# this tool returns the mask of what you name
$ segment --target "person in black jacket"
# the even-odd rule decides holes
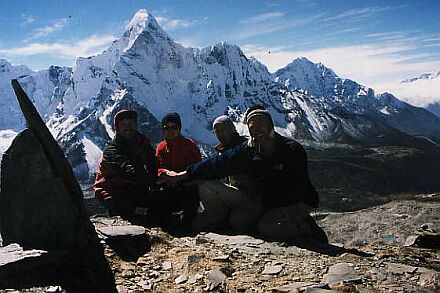
[[[249,128],[250,138],[247,143],[241,144],[217,156],[206,159],[196,164],[190,165],[187,170],[162,179],[169,182],[199,179],[211,180],[238,173],[246,173],[254,180],[255,192],[250,200],[257,205],[259,203],[261,207],[259,217],[252,219],[254,230],[250,229],[247,222],[247,228],[250,233],[257,231],[264,236],[274,238],[293,239],[301,235],[315,238],[323,241],[327,241],[326,235],[317,225],[309,213],[311,209],[318,206],[319,197],[309,178],[307,166],[307,156],[304,148],[297,141],[282,136],[275,132],[272,118],[266,109],[261,106],[254,106],[246,111],[244,121]]]
[[[128,219],[133,219],[136,213],[141,213],[145,210],[148,192],[155,184],[157,172],[157,165],[154,155],[154,151],[147,137],[137,131],[137,112],[133,110],[129,110],[123,109],[116,114],[114,118],[114,124],[116,136],[105,145],[93,189],[96,198],[105,205],[108,210],[110,215],[119,215]]]

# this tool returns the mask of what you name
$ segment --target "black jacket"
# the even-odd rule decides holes
[[[275,133],[275,150],[272,157],[263,159],[259,156],[255,147],[251,147],[247,143],[243,143],[219,155],[204,160],[187,168],[187,172],[190,179],[218,179],[239,173],[245,173],[251,176],[256,182],[256,191],[263,199],[263,207],[266,209],[291,205],[297,203],[302,202],[312,207],[317,207],[319,202],[319,197],[309,178],[307,166],[307,156],[304,148],[297,141],[287,138]]]

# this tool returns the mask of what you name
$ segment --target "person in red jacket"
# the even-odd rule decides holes
[[[194,163],[201,161],[201,155],[199,149],[196,144],[191,138],[187,138],[181,135],[181,120],[178,113],[169,113],[163,117],[162,124],[164,136],[164,140],[157,145],[156,152],[156,157],[158,165],[158,176],[160,177],[162,173],[169,171],[181,172],[186,169],[186,167]]]
[[[95,197],[106,206],[110,215],[118,215],[128,219],[133,219],[137,207],[145,207],[148,192],[154,184],[157,177],[157,166],[154,155],[153,149],[148,138],[137,131],[137,112],[132,110],[124,110],[119,111],[114,118],[115,137],[105,145],[93,189]]]
[[[160,177],[166,174],[171,174],[183,171],[190,165],[201,161],[201,156],[200,151],[195,142],[191,139],[181,135],[181,130],[182,126],[181,119],[178,113],[169,113],[162,118],[162,124],[164,140],[159,143],[156,148],[156,159],[158,166],[158,176]],[[199,206],[198,186],[192,186],[180,185],[178,186],[172,186],[164,187],[164,191],[156,203],[156,206],[159,202],[164,212],[183,212],[183,224],[189,225],[194,218]],[[160,209],[158,205],[156,209]]]

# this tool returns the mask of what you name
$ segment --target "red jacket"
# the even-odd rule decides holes
[[[201,156],[200,151],[196,144],[192,139],[184,137],[180,135],[178,137],[171,141],[164,140],[157,145],[156,152],[156,158],[158,166],[158,175],[162,174],[166,169],[173,171],[180,172],[185,170],[187,166],[201,161]]]
[[[143,135],[139,133],[136,138],[134,145],[130,145],[121,138],[115,138],[107,143],[103,151],[103,155],[99,164],[99,168],[93,188],[96,199],[101,200],[115,193],[124,193],[131,189],[137,189],[145,191],[149,186],[153,185],[156,178],[157,168],[153,149],[148,139]]]

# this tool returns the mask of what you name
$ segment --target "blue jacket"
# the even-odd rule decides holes
[[[222,178],[239,173],[245,173],[251,176],[256,182],[256,191],[263,199],[263,207],[266,209],[291,205],[297,203],[302,202],[312,207],[317,207],[319,202],[319,197],[309,178],[307,166],[307,156],[304,148],[297,141],[287,138],[275,133],[275,151],[271,158],[261,158],[258,153],[255,147],[251,147],[245,142],[219,155],[208,158],[198,163],[191,165],[187,169],[187,173],[190,179],[205,179],[209,180]]]

